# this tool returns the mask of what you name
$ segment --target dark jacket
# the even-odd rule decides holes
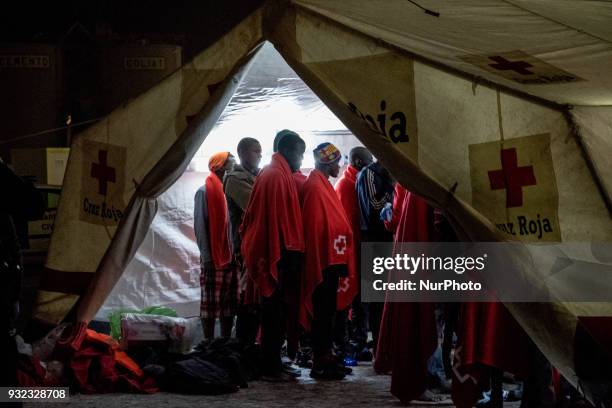
[[[392,240],[392,234],[385,228],[384,221],[381,220],[380,213],[386,204],[393,203],[394,183],[389,174],[377,161],[361,169],[357,177],[356,187],[360,212],[360,223],[364,241],[388,241]]]
[[[16,306],[20,296],[21,286],[21,277],[22,261],[19,242],[15,228],[14,219],[31,220],[42,218],[44,210],[44,203],[41,195],[31,184],[16,175],[0,160],[0,184],[3,190],[3,196],[0,202],[0,269],[1,289],[0,298],[2,303],[0,312],[2,328],[11,327],[16,317]]]

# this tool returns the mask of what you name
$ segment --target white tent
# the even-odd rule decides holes
[[[94,317],[144,239],[155,214],[157,198],[178,179],[222,113],[263,41],[269,40],[285,60],[346,127],[371,150],[404,186],[444,209],[463,239],[478,241],[517,240],[527,242],[612,241],[612,75],[612,3],[603,1],[539,0],[420,0],[420,7],[405,0],[296,0],[267,2],[218,41],[157,86],[118,109],[74,140],[47,262],[48,272],[39,291],[36,317],[55,324],[72,309],[77,320],[88,321]],[[573,345],[574,334],[582,317],[597,318],[604,326],[612,320],[612,303],[507,304],[508,309],[550,360],[570,381],[577,383]],[[545,217],[552,227],[542,236],[524,230],[516,235],[497,226]],[[519,166],[527,168],[531,175],[528,181],[511,177]],[[498,170],[505,175],[504,183],[492,182],[488,175]],[[530,279],[537,279],[539,270],[531,270]]]
[[[247,136],[254,137],[261,141],[263,150],[262,166],[268,163],[272,154],[272,141],[277,131],[288,127],[298,132],[305,140],[308,148],[313,148],[321,142],[331,141],[345,154],[353,147],[361,144],[301,80],[276,51],[269,42],[263,46],[214,128],[198,150],[184,174],[165,192],[159,196],[157,212],[143,241],[108,297],[96,315],[96,320],[106,321],[109,313],[120,308],[140,309],[154,305],[172,306],[183,317],[199,316],[200,295],[199,270],[199,254],[193,231],[193,211],[195,191],[201,186],[208,173],[207,166],[209,154],[229,149],[236,157],[236,146],[241,138]],[[302,171],[306,173],[313,167],[313,157],[306,152]]]

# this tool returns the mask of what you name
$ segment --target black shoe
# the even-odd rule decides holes
[[[300,369],[296,365],[291,362],[284,362],[282,365],[282,370],[283,372],[292,376],[296,378],[300,377],[302,373]]]
[[[343,380],[346,374],[345,370],[341,367],[335,364],[331,364],[321,367],[317,368],[313,367],[310,372],[310,377],[314,379],[327,380]]]
[[[349,367],[342,365],[340,368],[344,371],[345,375],[351,375],[353,373],[353,369]]]
[[[298,351],[296,358],[296,362],[299,367],[306,368],[311,368],[312,366],[312,349],[304,347]]]
[[[366,361],[364,362],[372,361],[373,357],[373,355],[371,351],[367,348],[364,348],[360,353],[359,351],[358,356],[357,360],[360,361]]]
[[[289,374],[283,371],[281,371],[277,373],[266,374],[262,375],[261,379],[264,381],[278,383],[283,383],[294,382],[296,381],[296,377]]]
[[[353,372],[352,368],[348,367],[344,364],[344,359],[342,354],[338,354],[334,356],[334,360],[336,367],[337,365],[338,370],[342,371],[346,374],[344,375],[349,375]]]

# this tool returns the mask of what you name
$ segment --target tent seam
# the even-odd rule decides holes
[[[593,163],[589,150],[585,144],[579,125],[573,118],[570,112],[571,106],[563,114],[568,124],[570,134],[573,136],[577,143],[581,153],[590,172],[597,188],[608,211],[609,214],[612,218],[612,198]]]
[[[499,0],[514,7],[555,24],[557,24],[569,29],[573,30],[581,34],[588,36],[592,38],[606,43],[612,46],[612,41],[600,37],[585,31],[577,28],[570,25],[546,16],[519,5],[516,4],[509,0]]]

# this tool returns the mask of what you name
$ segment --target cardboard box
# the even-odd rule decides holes
[[[11,149],[11,162],[16,173],[21,176],[31,176],[35,178],[34,182],[38,184],[49,185],[62,185],[64,175],[68,159],[70,148],[50,148],[24,149]]]
[[[28,222],[28,243],[29,249],[45,250],[48,248],[55,218],[57,213],[57,209],[47,209],[44,213],[42,219]]]
[[[65,121],[64,110],[64,54],[61,47],[53,45],[38,43],[15,43],[11,44],[3,43],[0,47],[0,87],[2,94],[0,101],[0,140],[10,139],[55,128],[62,125]],[[57,146],[65,141],[65,131],[59,131],[46,133],[9,143],[11,148],[42,148],[48,146]],[[5,159],[11,153],[7,146],[0,145],[0,149]]]
[[[99,55],[98,72],[99,78],[97,82],[98,89],[96,96],[97,103],[102,103],[101,112],[109,112],[128,100],[143,93],[180,68],[182,64],[182,47],[176,45],[154,44],[143,45],[133,44],[125,44],[105,47]]]

